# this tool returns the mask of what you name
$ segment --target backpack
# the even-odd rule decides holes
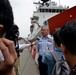
[[[70,69],[67,63],[64,58],[63,56],[63,60],[59,59],[59,58],[56,53],[55,51],[51,51],[51,53],[54,58],[56,62],[52,71],[52,74],[50,75],[69,75],[70,71]]]

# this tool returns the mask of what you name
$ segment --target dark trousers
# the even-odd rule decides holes
[[[40,75],[47,75],[47,65],[42,62],[42,56],[39,56],[38,60],[39,64],[39,67]]]

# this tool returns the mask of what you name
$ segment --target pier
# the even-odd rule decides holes
[[[38,67],[31,55],[30,51],[28,49],[24,49],[22,53],[20,53],[20,75],[40,75],[39,72]],[[20,43],[24,43],[23,39],[22,41],[21,39]]]

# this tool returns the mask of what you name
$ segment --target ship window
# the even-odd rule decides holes
[[[49,9],[49,12],[51,12],[51,9]]]
[[[60,8],[60,12],[63,12],[62,8],[61,10]]]
[[[40,12],[50,12],[57,13],[65,11],[65,9],[40,9]]]
[[[65,11],[65,9],[49,9],[49,12],[56,12],[57,13]]]
[[[41,8],[40,11],[41,13]]]
[[[52,12],[56,12],[56,9],[52,9]]]
[[[45,9],[45,12],[48,12],[48,9]]]
[[[62,10],[65,11],[65,9]]]
[[[55,9],[57,10],[55,11],[59,13],[61,11],[59,9]]]
[[[45,12],[45,9],[42,9],[42,12]]]

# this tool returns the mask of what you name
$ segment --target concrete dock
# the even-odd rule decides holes
[[[40,75],[39,72],[37,65],[31,55],[30,51],[28,49],[24,49],[24,50],[20,55],[20,75]],[[25,43],[22,41],[20,41],[20,43]]]

